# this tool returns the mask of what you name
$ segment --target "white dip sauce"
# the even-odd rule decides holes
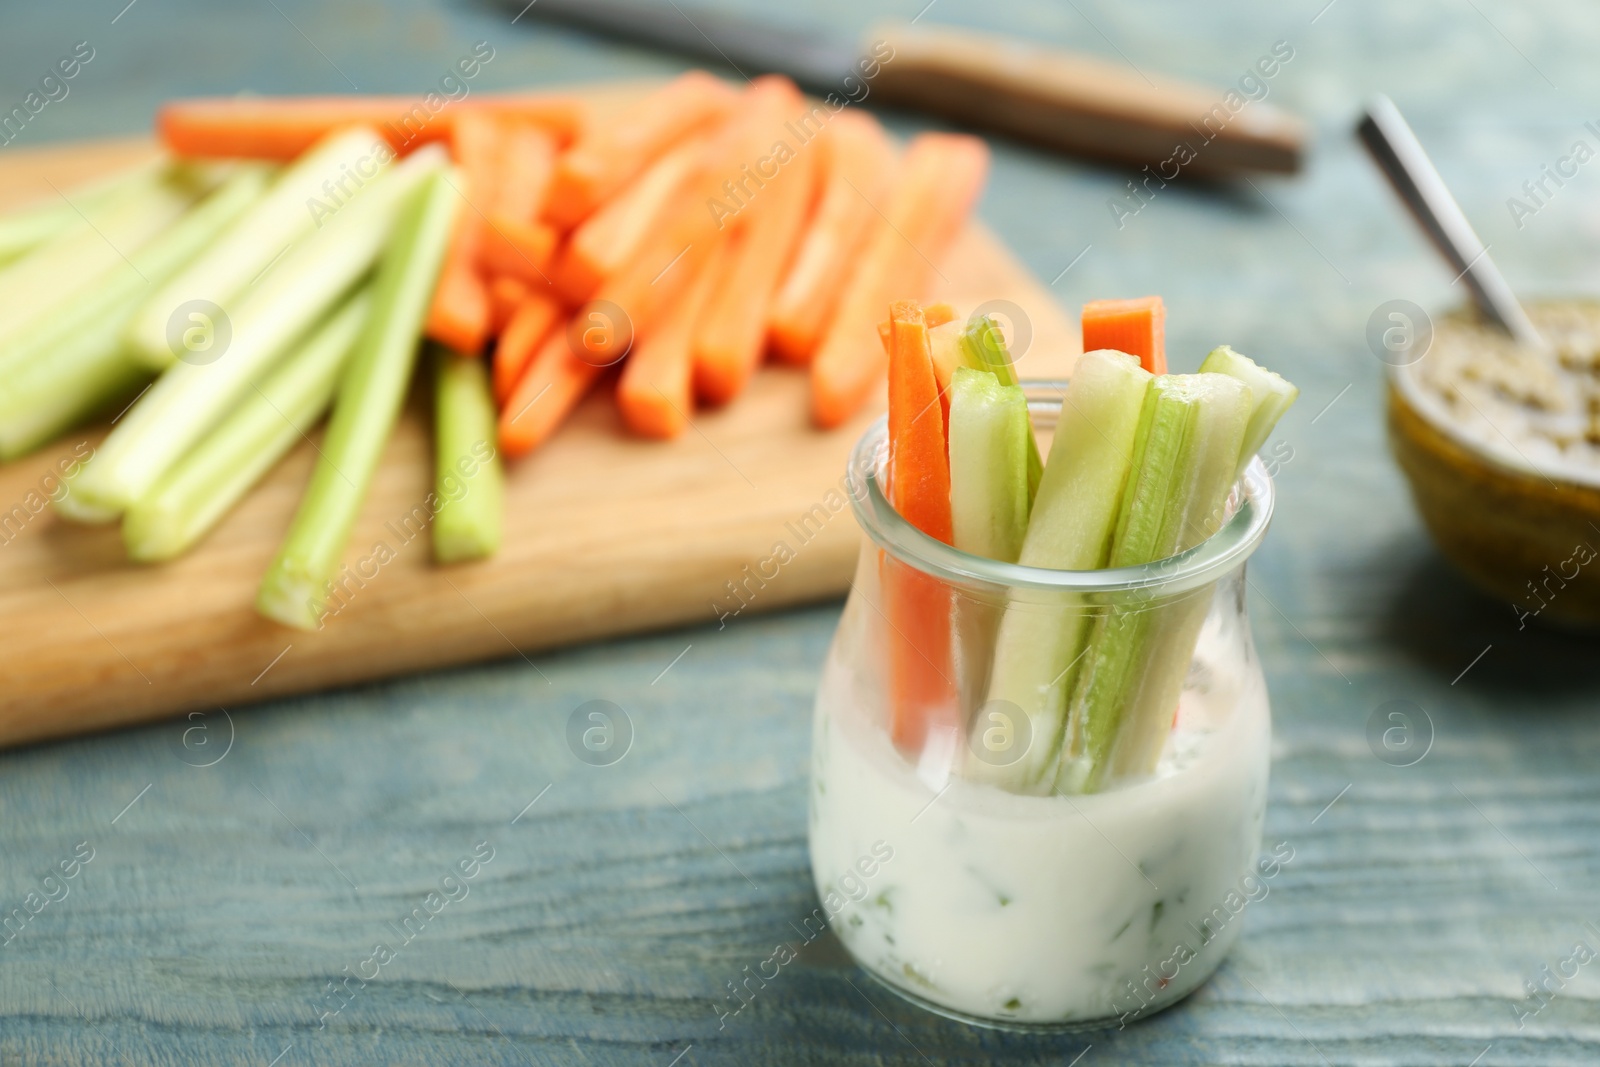
[[[1267,792],[1271,724],[1260,672],[1223,644],[1212,618],[1202,635],[1174,729],[1154,777],[1103,793],[1083,796],[1022,796],[955,778],[939,796],[895,750],[866,702],[850,656],[834,648],[817,695],[810,836],[813,872],[820,894],[832,893],[878,842],[894,852],[831,924],[858,962],[889,984],[939,1009],[1004,1024],[1068,1024],[1134,1018],[1177,1000],[1197,987],[1218,965],[1243,925],[1243,902],[1262,890],[1256,864]]]

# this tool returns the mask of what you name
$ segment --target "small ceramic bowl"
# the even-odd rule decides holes
[[[1470,427],[1425,377],[1439,372],[1439,363],[1424,371],[1423,362],[1441,359],[1441,347],[1474,343],[1473,331],[1486,331],[1460,312],[1441,319],[1431,350],[1416,363],[1391,368],[1388,393],[1388,421],[1392,451],[1408,481],[1422,519],[1444,555],[1481,589],[1511,604],[1524,624],[1532,619],[1569,625],[1600,626],[1600,464],[1539,455],[1491,425],[1479,406],[1463,401],[1480,418]],[[1564,315],[1592,315],[1600,323],[1600,303],[1551,302],[1529,305],[1529,314],[1549,339]],[[1545,358],[1571,365],[1570,353],[1556,343],[1557,354]],[[1600,422],[1600,412],[1578,411],[1578,416]],[[1578,372],[1597,373],[1598,364]],[[1552,380],[1545,387],[1562,388]]]

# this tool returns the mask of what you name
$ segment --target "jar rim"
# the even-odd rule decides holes
[[[1079,571],[1052,569],[1005,562],[964,552],[922,532],[901,516],[883,493],[880,476],[887,449],[887,415],[871,424],[853,447],[847,472],[852,507],[859,526],[876,545],[900,561],[947,582],[972,583],[1078,593],[1115,593],[1145,590],[1155,594],[1178,593],[1203,586],[1242,566],[1262,541],[1274,510],[1275,492],[1271,477],[1259,457],[1253,459],[1230,492],[1238,497],[1237,507],[1217,532],[1199,545],[1170,557],[1137,566]],[[1020,383],[1029,395],[1029,415],[1057,413],[1068,382],[1064,379],[1025,379]]]

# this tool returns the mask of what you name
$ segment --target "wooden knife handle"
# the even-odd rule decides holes
[[[1293,174],[1301,165],[1306,126],[1299,119],[1260,100],[1230,110],[1228,103],[1246,99],[1237,89],[1212,89],[1157,77],[1148,81],[1136,71],[1102,60],[961,29],[884,25],[871,32],[864,53],[875,58],[879,69],[870,81],[870,94],[887,102],[912,106],[980,129],[991,129],[1043,146],[1125,163],[1158,165],[1170,159],[1184,172],[1217,175],[1250,169]]]

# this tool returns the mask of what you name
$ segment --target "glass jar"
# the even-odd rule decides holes
[[[927,536],[899,517],[882,491],[887,424],[881,419],[856,444],[849,472],[853,508],[865,536],[858,566],[815,702],[809,840],[820,915],[865,970],[907,999],[953,1018],[1010,1029],[1083,1029],[1123,1024],[1182,999],[1214,971],[1240,931],[1243,910],[1292,854],[1258,858],[1269,772],[1270,713],[1245,609],[1245,563],[1265,533],[1273,506],[1273,486],[1260,460],[1252,461],[1231,492],[1218,532],[1190,551],[1146,566],[1082,572],[1039,569],[973,556]],[[1074,722],[1077,685],[1099,654],[1096,635],[1119,626],[1143,626],[1120,729],[1095,766],[1086,769],[1088,721]],[[1045,657],[1083,648],[1038,699],[1069,708],[1060,723],[991,694],[994,662],[1018,646],[1017,633],[1038,639],[1020,643]],[[1065,382],[1026,382],[1035,426],[1046,435],[1053,428]],[[908,699],[922,712],[909,727],[898,711]]]

